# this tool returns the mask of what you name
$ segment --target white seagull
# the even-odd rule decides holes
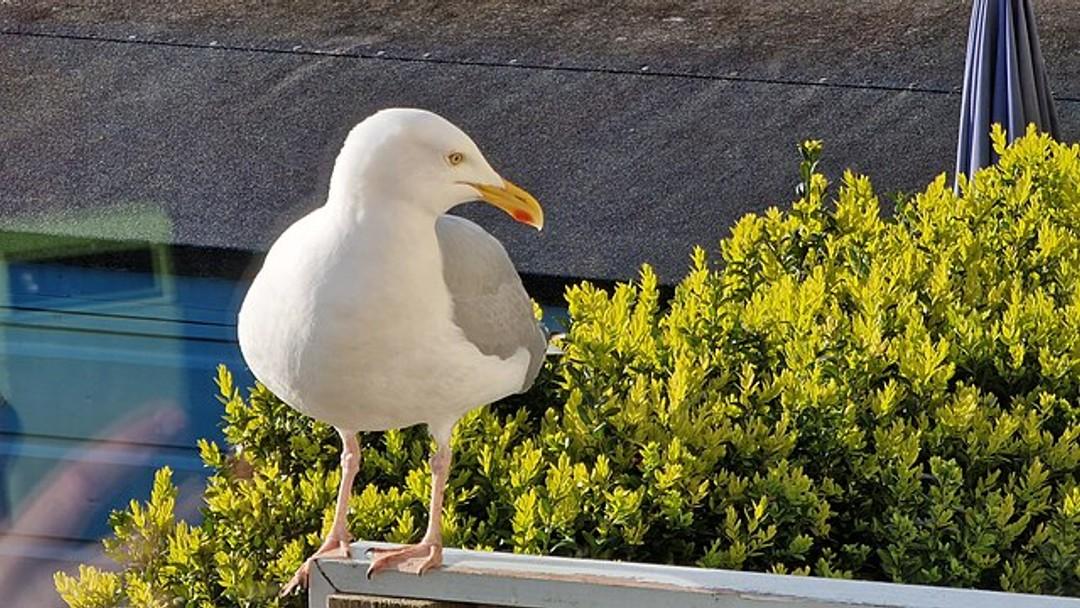
[[[498,175],[466,133],[435,113],[414,109],[387,109],[370,116],[351,130],[335,162],[326,203],[292,225],[273,244],[240,309],[238,325],[240,348],[255,377],[295,410],[336,427],[342,439],[341,478],[332,527],[318,551],[306,561],[282,592],[306,584],[312,559],[329,556],[348,557],[350,537],[346,527],[347,507],[361,452],[356,433],[427,424],[438,446],[431,459],[432,487],[429,523],[419,544],[375,552],[367,575],[398,565],[418,574],[442,564],[441,511],[451,458],[450,441],[453,426],[469,410],[530,388],[545,357],[546,340],[519,277],[501,243],[473,222],[445,213],[466,201],[484,200],[537,230],[543,227],[543,211],[534,197]]]

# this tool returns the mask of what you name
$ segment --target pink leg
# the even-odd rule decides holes
[[[438,447],[431,459],[432,479],[432,491],[428,526],[425,535],[418,544],[394,549],[381,549],[371,550],[372,561],[367,572],[368,578],[381,571],[397,566],[400,571],[421,575],[429,570],[440,567],[442,563],[442,547],[441,522],[444,494],[451,462],[451,452],[449,443],[450,431],[435,435]]]
[[[350,536],[347,530],[347,519],[348,505],[354,480],[359,469],[360,447],[356,434],[338,429],[343,445],[341,460],[341,478],[337,498],[334,518],[331,529],[318,550],[304,562],[287,584],[281,589],[281,596],[287,595],[297,588],[307,586],[311,565],[314,560],[323,557],[338,557],[345,558],[349,556],[349,548]]]

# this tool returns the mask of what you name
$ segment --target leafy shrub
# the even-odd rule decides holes
[[[994,133],[1001,163],[962,183],[959,197],[939,178],[883,220],[869,180],[845,173],[832,205],[824,205],[827,180],[813,170],[821,144],[804,143],[803,183],[792,209],[745,216],[721,244],[722,260],[713,265],[699,248],[669,304],[661,306],[655,274],[645,266],[638,281],[607,293],[584,282],[566,292],[572,321],[562,357],[527,395],[472,412],[458,426],[443,529],[450,546],[1059,594],[1080,594],[1080,146],[1067,147],[1031,132],[1007,148],[999,130]],[[338,472],[338,444],[333,432],[296,414],[259,386],[244,401],[224,369],[219,376],[229,454],[212,442],[199,445],[211,476],[203,521],[197,527],[175,521],[169,471],[160,471],[149,502],[113,515],[115,538],[105,542],[121,573],[82,568],[78,578],[57,575],[58,591],[71,606],[152,605],[278,605],[274,594],[329,527]],[[417,541],[426,520],[429,443],[423,428],[364,435],[364,454],[350,513],[350,530],[360,538]]]

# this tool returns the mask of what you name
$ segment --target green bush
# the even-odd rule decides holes
[[[994,137],[1002,160],[953,193],[942,176],[883,220],[869,180],[847,173],[826,207],[827,180],[813,170],[821,144],[804,143],[803,184],[791,210],[745,216],[721,244],[721,260],[712,264],[700,248],[669,304],[661,304],[653,271],[609,294],[584,282],[566,292],[572,323],[564,344],[566,355],[547,369],[533,392],[471,413],[458,425],[443,530],[448,546],[1071,595],[1080,594],[1080,150],[1030,132],[1007,149],[1000,131]],[[175,493],[168,470],[160,471],[149,502],[112,516],[115,537],[105,544],[122,569],[117,574],[83,567],[78,578],[57,575],[57,588],[70,606],[155,605],[279,605],[274,593],[328,530],[338,474],[338,440],[327,427],[307,421],[257,386],[245,401],[223,369],[219,378],[229,450],[203,441],[202,456],[212,471],[201,525],[178,523],[171,512]],[[364,454],[350,513],[350,530],[360,538],[417,541],[426,522],[429,442],[422,428],[362,436]]]

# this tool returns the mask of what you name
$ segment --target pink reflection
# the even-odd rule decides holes
[[[187,414],[174,404],[147,405],[116,423],[98,441],[84,444],[67,455],[69,462],[57,468],[39,484],[34,496],[18,507],[13,519],[0,523],[0,594],[4,606],[35,607],[63,606],[53,587],[53,574],[58,570],[75,573],[80,562],[107,568],[112,564],[102,554],[100,543],[74,549],[72,544],[57,539],[80,537],[91,513],[101,517],[98,500],[112,497],[131,475],[133,467],[148,466],[157,452],[152,448],[133,448],[132,444],[154,444],[172,441],[181,435],[188,422]],[[177,510],[182,517],[197,512],[201,489],[197,483],[184,485]],[[137,498],[144,501],[150,491],[148,486]]]

